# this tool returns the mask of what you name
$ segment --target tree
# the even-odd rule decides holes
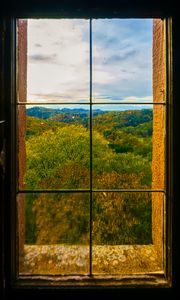
[[[94,193],[93,202],[93,244],[108,244],[112,245],[125,244],[147,244],[151,243],[151,197],[150,193],[141,193],[135,192],[131,193],[125,192],[108,192],[108,189],[115,189],[120,186],[123,190],[130,186],[135,189],[140,188],[141,184],[141,178],[143,174],[138,175],[134,173],[122,175],[115,172],[105,173],[98,177],[97,178],[97,188],[105,189],[105,192],[98,192]]]
[[[35,134],[26,141],[27,156],[26,187],[30,189],[88,189],[90,184],[90,138],[88,129],[80,125],[67,124],[62,126],[57,126],[47,130],[41,134]],[[68,193],[28,194],[26,204],[26,241],[29,243],[49,244],[56,243],[67,243],[84,244],[88,243],[89,235],[89,193],[77,193]],[[141,198],[142,194],[109,192],[93,192],[93,241],[97,244],[145,243],[151,241],[151,196],[145,193],[143,198]],[[93,130],[92,150],[93,184],[93,188],[100,189],[136,188],[149,187],[151,183],[151,165],[148,159],[132,152],[124,153],[118,153],[109,147],[109,141],[100,132]],[[116,138],[119,130],[115,134]],[[143,218],[140,212],[143,212]],[[123,141],[123,135],[121,137]]]

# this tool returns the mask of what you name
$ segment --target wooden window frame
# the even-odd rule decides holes
[[[37,11],[32,9],[30,12],[26,9],[18,16],[17,12],[13,12],[10,18],[5,18],[1,23],[1,31],[2,33],[1,46],[2,51],[0,65],[2,70],[1,87],[2,85],[1,95],[2,107],[4,107],[2,114],[6,122],[4,136],[6,147],[6,169],[3,181],[2,210],[3,214],[2,221],[2,236],[3,240],[2,255],[2,285],[4,293],[21,292],[28,291],[30,287],[33,287],[33,291],[37,291],[39,286],[43,291],[43,287],[50,291],[54,290],[55,285],[58,290],[65,287],[56,283],[50,286],[42,280],[38,282],[34,281],[21,281],[17,282],[17,277],[15,265],[16,245],[16,222],[15,217],[16,205],[14,200],[16,197],[16,179],[13,174],[16,174],[16,129],[16,109],[15,105],[16,101],[16,18],[21,17],[38,17],[36,16],[55,17],[60,16],[64,12],[65,16],[70,17],[75,16],[73,11],[61,7],[58,13],[50,9],[49,11],[37,8]],[[171,245],[175,243],[177,235],[177,216],[174,212],[173,223],[172,222],[172,200],[176,199],[179,191],[173,181],[177,179],[178,169],[176,162],[178,162],[177,150],[178,149],[178,138],[173,129],[177,128],[179,122],[178,111],[179,105],[178,103],[179,89],[177,76],[179,73],[178,65],[180,61],[178,53],[177,24],[179,23],[175,15],[172,19],[165,9],[157,13],[157,11],[144,6],[138,9],[133,12],[126,7],[123,11],[115,12],[111,9],[111,4],[101,12],[100,7],[96,10],[78,10],[77,15],[81,16],[86,15],[93,17],[107,16],[110,17],[116,16],[117,17],[167,17],[167,28],[168,35],[167,66],[167,90],[168,98],[173,100],[168,103],[167,126],[167,137],[168,135],[167,149],[169,154],[167,159],[168,183],[168,198],[166,212],[167,210],[167,256],[166,275],[164,279],[158,277],[152,278],[146,277],[138,278],[122,278],[116,285],[114,280],[110,282],[106,285],[104,280],[99,284],[95,282],[91,286],[88,281],[87,284],[82,286],[78,283],[74,288],[83,287],[87,289],[92,287],[101,288],[104,286],[117,289],[121,287],[156,288],[164,288],[176,286],[175,279],[177,278],[177,274],[175,266],[177,257],[177,247],[173,251]],[[173,209],[179,208],[177,202],[173,201]],[[174,259],[172,261],[172,250]]]

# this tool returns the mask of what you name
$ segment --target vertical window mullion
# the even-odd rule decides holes
[[[89,42],[90,58],[89,56],[90,62],[90,95],[89,93],[90,99],[90,259],[89,261],[90,265],[89,272],[91,277],[92,273],[92,20],[90,17],[90,26],[89,31],[90,29],[89,36]]]

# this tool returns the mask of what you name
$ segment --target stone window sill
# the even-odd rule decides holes
[[[67,275],[79,274],[85,275],[88,273],[89,257],[89,246],[83,245],[25,245],[24,250],[24,255],[20,256],[19,265],[20,276],[33,275]],[[117,274],[124,275],[141,274],[162,273],[163,271],[162,259],[158,255],[157,251],[153,245],[123,245],[113,246],[105,245],[103,246],[94,244],[93,249],[92,263],[93,275],[113,275]]]

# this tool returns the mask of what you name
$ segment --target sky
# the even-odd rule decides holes
[[[90,21],[83,19],[28,19],[28,58],[27,87],[28,101],[48,102],[83,103],[89,102],[90,92],[90,46],[89,39]],[[92,21],[92,102],[119,103],[128,102],[132,103],[141,102],[152,102],[152,19],[97,19]]]

